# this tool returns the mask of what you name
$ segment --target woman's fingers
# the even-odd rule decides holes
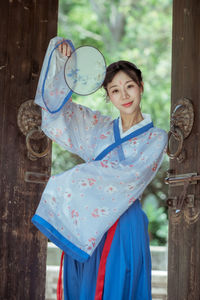
[[[71,54],[71,48],[69,44],[65,41],[63,40],[62,42],[58,47],[59,52],[64,56],[68,56],[68,58]]]
[[[67,52],[67,56],[70,56],[72,51],[71,52],[71,48],[69,44],[68,43]]]

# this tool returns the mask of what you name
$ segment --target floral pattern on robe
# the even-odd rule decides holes
[[[42,114],[42,129],[46,135],[65,149],[78,155],[86,162],[67,171],[51,177],[48,182],[44,191],[39,205],[35,215],[44,220],[47,225],[51,227],[51,234],[47,237],[54,236],[53,240],[56,244],[54,233],[63,240],[69,241],[69,247],[73,248],[74,246],[90,256],[93,252],[104,234],[114,223],[129,207],[136,199],[141,198],[143,192],[146,187],[153,178],[161,164],[167,141],[167,135],[165,131],[154,127],[134,138],[132,138],[121,145],[125,159],[119,160],[118,148],[116,148],[109,153],[100,161],[95,161],[95,158],[107,147],[114,142],[113,125],[113,120],[97,111],[93,111],[88,108],[78,104],[74,103],[70,99],[60,111],[54,114],[49,113],[46,109],[41,98],[41,80],[37,92],[36,99],[36,103],[43,107]],[[142,127],[151,122],[150,115],[143,114],[144,120],[135,125],[126,132],[122,133],[121,119],[119,123],[121,137],[126,135]],[[63,250],[67,251],[62,242],[58,244]],[[56,101],[56,96],[53,96],[50,101]]]
[[[46,135],[64,148],[80,156],[86,163],[79,165],[63,173],[51,177],[43,193],[41,201],[36,214],[43,218],[64,236],[79,248],[91,255],[103,235],[112,225],[136,199],[141,197],[142,193],[148,184],[153,178],[161,163],[164,149],[166,145],[167,137],[166,133],[162,130],[154,127],[150,129],[136,138],[133,138],[122,144],[125,160],[121,161],[119,160],[117,148],[109,153],[100,161],[94,160],[97,155],[108,146],[114,142],[113,129],[113,122],[110,117],[103,116],[98,112],[94,112],[89,109],[75,103],[68,101],[64,108],[56,114],[51,115],[45,110],[43,110],[43,119],[42,128]],[[144,120],[138,124],[133,126],[132,130],[141,127],[150,122],[150,116],[144,115]]]

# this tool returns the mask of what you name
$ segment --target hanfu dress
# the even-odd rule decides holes
[[[155,128],[149,115],[143,114],[143,120],[125,132],[122,131],[121,119],[114,120],[110,117],[73,102],[69,100],[59,112],[52,114],[46,110],[41,100],[41,92],[39,88],[36,97],[36,103],[43,106],[42,115],[42,129],[48,137],[66,149],[80,156],[86,162],[65,172],[51,177],[46,186],[36,212],[32,219],[33,223],[53,242],[65,252],[64,263],[64,300],[151,300],[151,260],[149,248],[148,221],[146,216],[141,207],[140,199],[145,188],[153,178],[161,164],[167,140],[167,134],[161,129]],[[108,239],[109,232],[115,226],[106,257],[105,263],[101,261],[103,252]],[[104,275],[101,269],[103,265]]]

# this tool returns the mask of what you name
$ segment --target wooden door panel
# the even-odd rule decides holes
[[[20,1],[12,0],[0,0],[0,7],[1,20],[0,35],[1,40],[0,47],[0,143],[0,235],[1,239],[0,252],[0,299],[6,300],[19,299],[17,300],[27,299],[40,300],[44,299],[45,295],[46,251],[47,239],[31,224],[31,219],[37,207],[44,185],[27,182],[24,179],[26,171],[50,174],[51,162],[51,154],[44,158],[32,161],[27,158],[27,151],[25,143],[25,137],[20,131],[17,125],[17,118],[18,110],[21,104],[26,101],[34,98],[40,71],[44,55],[50,39],[56,35],[57,29],[57,14],[58,0],[24,0]]]
[[[195,173],[200,174],[200,29],[200,4],[199,0],[173,0],[173,35],[172,58],[172,109],[179,99],[185,97],[191,100],[194,106],[195,115],[193,128],[189,137],[184,140],[184,147],[186,151],[186,158],[184,162],[180,163],[175,159],[170,161],[170,169],[174,171],[174,175],[190,173]],[[200,183],[188,186],[188,194],[194,195],[195,202],[194,209],[190,210],[186,204],[182,209],[181,212],[176,214],[173,208],[169,208],[169,245],[168,268],[168,300],[196,300],[200,299],[200,217]],[[169,197],[179,197],[183,190],[183,186],[173,187],[169,186]]]

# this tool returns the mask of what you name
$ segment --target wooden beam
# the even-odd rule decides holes
[[[40,199],[41,194],[44,188],[44,184],[28,183],[24,181],[25,172],[28,171],[50,174],[51,162],[51,154],[44,158],[34,161],[28,159],[24,136],[17,127],[17,115],[20,105],[27,100],[34,98],[40,71],[45,52],[50,39],[56,35],[57,31],[57,20],[58,0],[0,0],[0,7],[1,20],[0,35],[0,139],[0,237],[1,241],[0,250],[0,299],[7,300],[41,300],[45,298],[46,249],[46,238],[32,225],[31,220]]]

